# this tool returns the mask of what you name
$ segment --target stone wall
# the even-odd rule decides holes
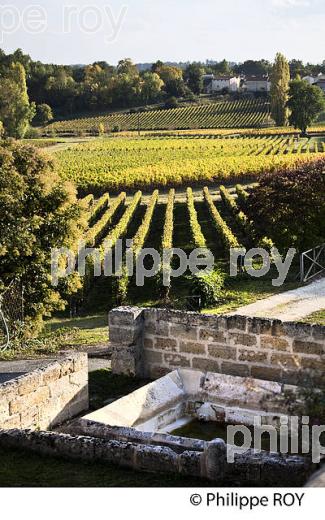
[[[5,429],[25,428],[36,429],[46,429],[62,422],[77,415],[81,412],[88,409],[89,402],[88,397],[88,360],[86,354],[74,354],[73,356],[54,362],[43,368],[38,369],[0,385],[0,428]]]
[[[109,313],[110,339],[112,346],[112,372],[149,377],[155,379],[178,367],[189,368],[298,385],[304,384],[307,379],[319,386],[324,385],[325,353],[325,326],[284,322],[277,320],[226,315],[220,316],[178,311],[155,309],[142,309],[130,307],[119,307]]]
[[[236,455],[234,463],[227,463],[225,442],[219,439],[209,442],[202,442],[202,449],[193,450],[191,446],[184,450],[174,449],[175,445],[179,448],[179,443],[173,443],[170,435],[165,440],[165,445],[155,445],[146,439],[129,442],[120,439],[116,440],[111,438],[109,429],[105,432],[97,427],[97,432],[101,437],[23,430],[0,431],[0,447],[7,449],[17,448],[31,451],[46,456],[59,456],[69,459],[106,464],[112,464],[140,471],[159,473],[172,473],[187,477],[201,477],[222,485],[233,486],[249,485],[254,486],[276,486],[280,482],[282,486],[302,486],[315,468],[306,458],[295,456],[286,456],[264,452],[257,454],[251,450],[241,454]]]

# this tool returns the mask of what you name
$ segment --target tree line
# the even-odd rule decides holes
[[[34,61],[19,49],[13,53],[7,55],[0,49],[0,119],[8,136],[19,138],[24,136],[31,122],[42,126],[51,121],[54,116],[66,118],[73,114],[106,111],[123,108],[127,109],[164,101],[167,108],[174,108],[177,104],[177,98],[193,99],[203,91],[204,85],[203,78],[205,73],[256,75],[267,74],[271,77],[272,87],[271,95],[272,113],[277,125],[284,126],[289,120],[288,108],[291,110],[290,123],[300,128],[305,132],[307,127],[321,109],[321,97],[319,91],[317,100],[316,87],[311,87],[304,82],[299,84],[299,74],[325,72],[325,61],[320,65],[303,64],[300,60],[287,61],[282,55],[278,54],[274,65],[265,60],[254,61],[250,59],[242,64],[231,64],[225,60],[214,64],[189,63],[183,68],[157,61],[150,69],[141,71],[130,59],[121,60],[116,67],[102,61],[83,66],[67,66],[48,64]],[[290,102],[289,83],[291,77],[296,77],[296,83],[291,84],[291,93],[296,99]],[[306,109],[303,113],[303,120],[298,114],[304,97]]]

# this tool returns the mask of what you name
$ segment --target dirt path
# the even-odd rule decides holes
[[[261,317],[279,319],[283,321],[298,321],[315,312],[325,309],[325,277],[306,286],[279,294],[240,308],[232,314],[254,317]]]

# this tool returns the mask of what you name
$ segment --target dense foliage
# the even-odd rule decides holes
[[[283,126],[287,124],[288,118],[288,110],[287,106],[290,75],[289,65],[285,57],[280,53],[278,53],[275,58],[275,62],[272,68],[271,79],[271,114],[277,126]]]
[[[323,91],[318,86],[310,85],[306,82],[302,80],[296,79],[290,83],[288,106],[291,112],[289,119],[290,124],[302,131],[303,135],[306,135],[307,128],[315,121],[317,117],[325,108],[325,99]]]
[[[20,279],[24,287],[25,311],[27,321],[32,328],[37,326],[43,317],[56,309],[63,308],[64,302],[59,292],[51,284],[51,248],[72,247],[86,225],[82,203],[78,203],[75,190],[71,184],[62,181],[54,171],[52,162],[32,147],[9,143],[0,146],[0,278],[5,286],[15,279]],[[73,291],[74,287],[70,285],[69,290]]]
[[[252,192],[247,201],[247,213],[250,218],[255,220],[257,227],[265,229],[270,237],[275,241],[276,245],[284,249],[295,246],[301,252],[324,242],[325,236],[325,158],[317,162],[304,164],[294,169],[285,169],[264,175],[260,179],[259,185]]]
[[[19,138],[24,137],[35,114],[35,108],[34,103],[30,104],[26,84],[26,76],[24,68],[20,63],[13,63],[7,72],[0,79],[0,120],[2,121],[6,135],[10,137]]]

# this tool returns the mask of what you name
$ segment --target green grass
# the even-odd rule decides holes
[[[310,323],[317,324],[325,326],[325,309],[323,309],[308,316],[302,320],[301,321],[305,323]]]
[[[54,332],[63,329],[73,329],[74,333],[73,337],[67,341],[67,346],[71,347],[96,345],[101,344],[107,344],[108,340],[108,315],[103,313],[101,314],[96,314],[89,316],[70,318],[54,318],[47,323],[45,330],[50,332]]]
[[[98,463],[87,464],[76,461],[69,461],[48,456],[44,456],[21,450],[0,448],[1,463],[0,468],[0,487],[7,487],[194,487],[211,486],[211,482],[193,478],[183,478],[176,475],[165,475],[144,473],[116,467],[110,464]]]
[[[23,343],[15,342],[12,347],[6,351],[0,353],[0,360],[7,360],[30,359],[34,358],[47,357],[55,354],[61,350],[77,350],[81,347],[88,347],[108,344],[108,320],[107,313],[75,318],[56,317],[46,322],[43,332],[36,338],[24,341]]]

